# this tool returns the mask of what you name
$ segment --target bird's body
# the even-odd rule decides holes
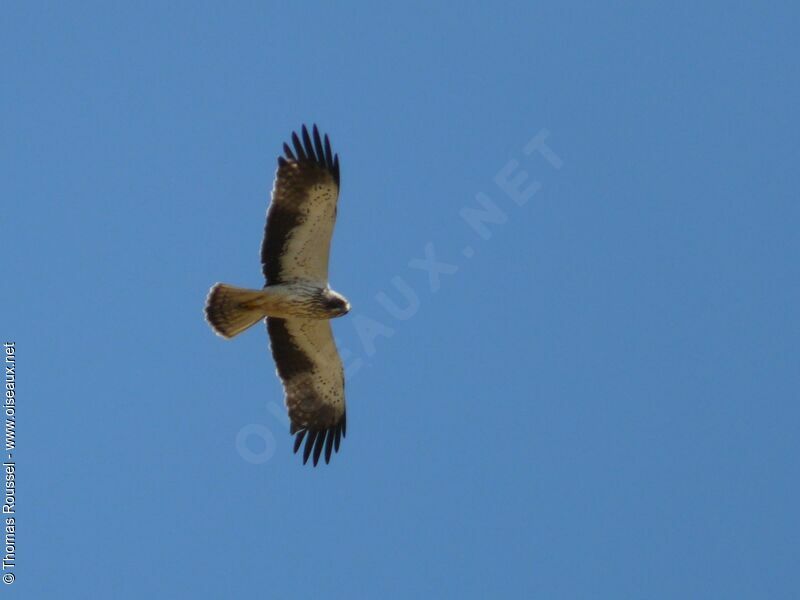
[[[284,143],[284,156],[280,157],[261,250],[262,268],[267,283],[262,290],[245,289],[222,283],[214,284],[206,302],[206,318],[216,333],[226,338],[232,338],[266,317],[272,352],[284,388],[291,424],[291,433],[296,435],[294,449],[296,453],[305,439],[304,463],[312,453],[314,466],[324,450],[326,463],[346,432],[343,367],[327,320],[345,315],[351,307],[343,296],[331,290],[328,283],[328,263],[330,243],[336,216],[339,185],[339,157],[332,153],[327,135],[321,138],[315,125],[312,139],[304,125],[301,139],[293,133],[294,152]]]
[[[210,291],[208,304],[212,311],[211,320],[221,326],[219,332],[224,337],[230,338],[237,334],[222,326],[227,319],[227,310],[238,314],[244,309],[260,313],[259,320],[264,316],[284,318],[331,319],[346,314],[349,310],[349,304],[344,297],[326,287],[322,287],[316,282],[299,280],[291,282],[267,285],[261,290],[249,290],[225,284],[216,284]]]

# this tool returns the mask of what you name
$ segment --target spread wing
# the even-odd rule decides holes
[[[261,252],[263,271],[268,285],[299,279],[305,279],[327,284],[330,243],[336,216],[336,207],[339,189],[339,167],[338,156],[332,153],[328,136],[321,137],[315,124],[313,128],[313,140],[305,126],[302,127],[302,142],[296,132],[292,134],[294,153],[288,144],[284,144],[284,155],[278,158],[278,167],[270,204]]]
[[[338,452],[341,438],[346,434],[346,416],[344,394],[344,377],[342,363],[335,345],[329,321],[316,319],[283,319],[268,317],[267,324],[271,349],[285,392],[285,399],[291,422],[291,433],[296,435],[294,449],[295,454],[305,439],[303,458],[304,465],[313,451],[313,463],[316,467],[324,446],[326,464],[329,460],[333,449]]]

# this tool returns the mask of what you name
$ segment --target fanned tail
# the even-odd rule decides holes
[[[240,288],[223,283],[217,283],[210,290],[205,307],[206,319],[216,334],[228,339],[237,335],[263,319],[266,315],[263,306],[264,292],[260,290],[253,290]]]

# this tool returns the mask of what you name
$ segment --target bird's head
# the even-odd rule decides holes
[[[327,294],[325,305],[332,315],[333,318],[345,315],[349,312],[351,308],[350,304],[344,296],[336,292],[329,290]]]

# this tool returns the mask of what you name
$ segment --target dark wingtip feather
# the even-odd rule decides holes
[[[296,435],[293,449],[293,453],[297,453],[307,432],[307,430],[303,429]]]
[[[332,168],[333,161],[333,157],[329,139],[327,133],[324,137],[324,145],[325,159],[326,165],[330,168]]]
[[[303,161],[307,159],[303,149],[302,145],[298,136],[296,132],[292,132],[292,139],[293,145],[299,161]]]
[[[316,442],[314,447],[313,462],[313,466],[317,466],[318,462],[324,443],[326,436],[326,431],[321,431],[317,437]]]
[[[337,183],[338,184],[340,178],[339,171],[339,163],[338,154],[334,155],[334,156],[332,172]]]
[[[318,435],[318,431],[311,431],[307,437],[304,449],[303,458],[303,464],[306,464],[310,455],[312,449],[314,445],[315,440]]]
[[[326,162],[324,150],[321,140],[319,132],[315,123],[313,126],[313,136],[314,144],[319,163],[320,162]]]
[[[334,426],[321,430],[311,430],[307,428],[298,426],[293,445],[293,452],[297,453],[303,445],[303,464],[307,464],[310,458],[314,467],[319,464],[320,458],[324,457],[325,464],[329,464],[333,454],[339,451],[341,439],[346,435],[346,417],[344,414],[341,420]]]
[[[338,186],[340,182],[339,163],[338,156],[332,152],[328,134],[321,135],[317,125],[313,124],[309,134],[309,128],[305,124],[300,127],[300,133],[294,132],[290,135],[293,148],[287,143],[283,144],[285,159],[279,158],[279,165],[283,166],[287,161],[304,162],[308,161],[325,168],[331,173]]]
[[[334,428],[332,428],[327,431],[325,446],[325,463],[327,464],[329,463],[332,451],[334,434]]]
[[[312,161],[316,162],[320,162],[315,153],[315,151],[310,138],[309,133],[305,125],[302,125],[302,137],[304,145],[304,149],[306,154]]]

